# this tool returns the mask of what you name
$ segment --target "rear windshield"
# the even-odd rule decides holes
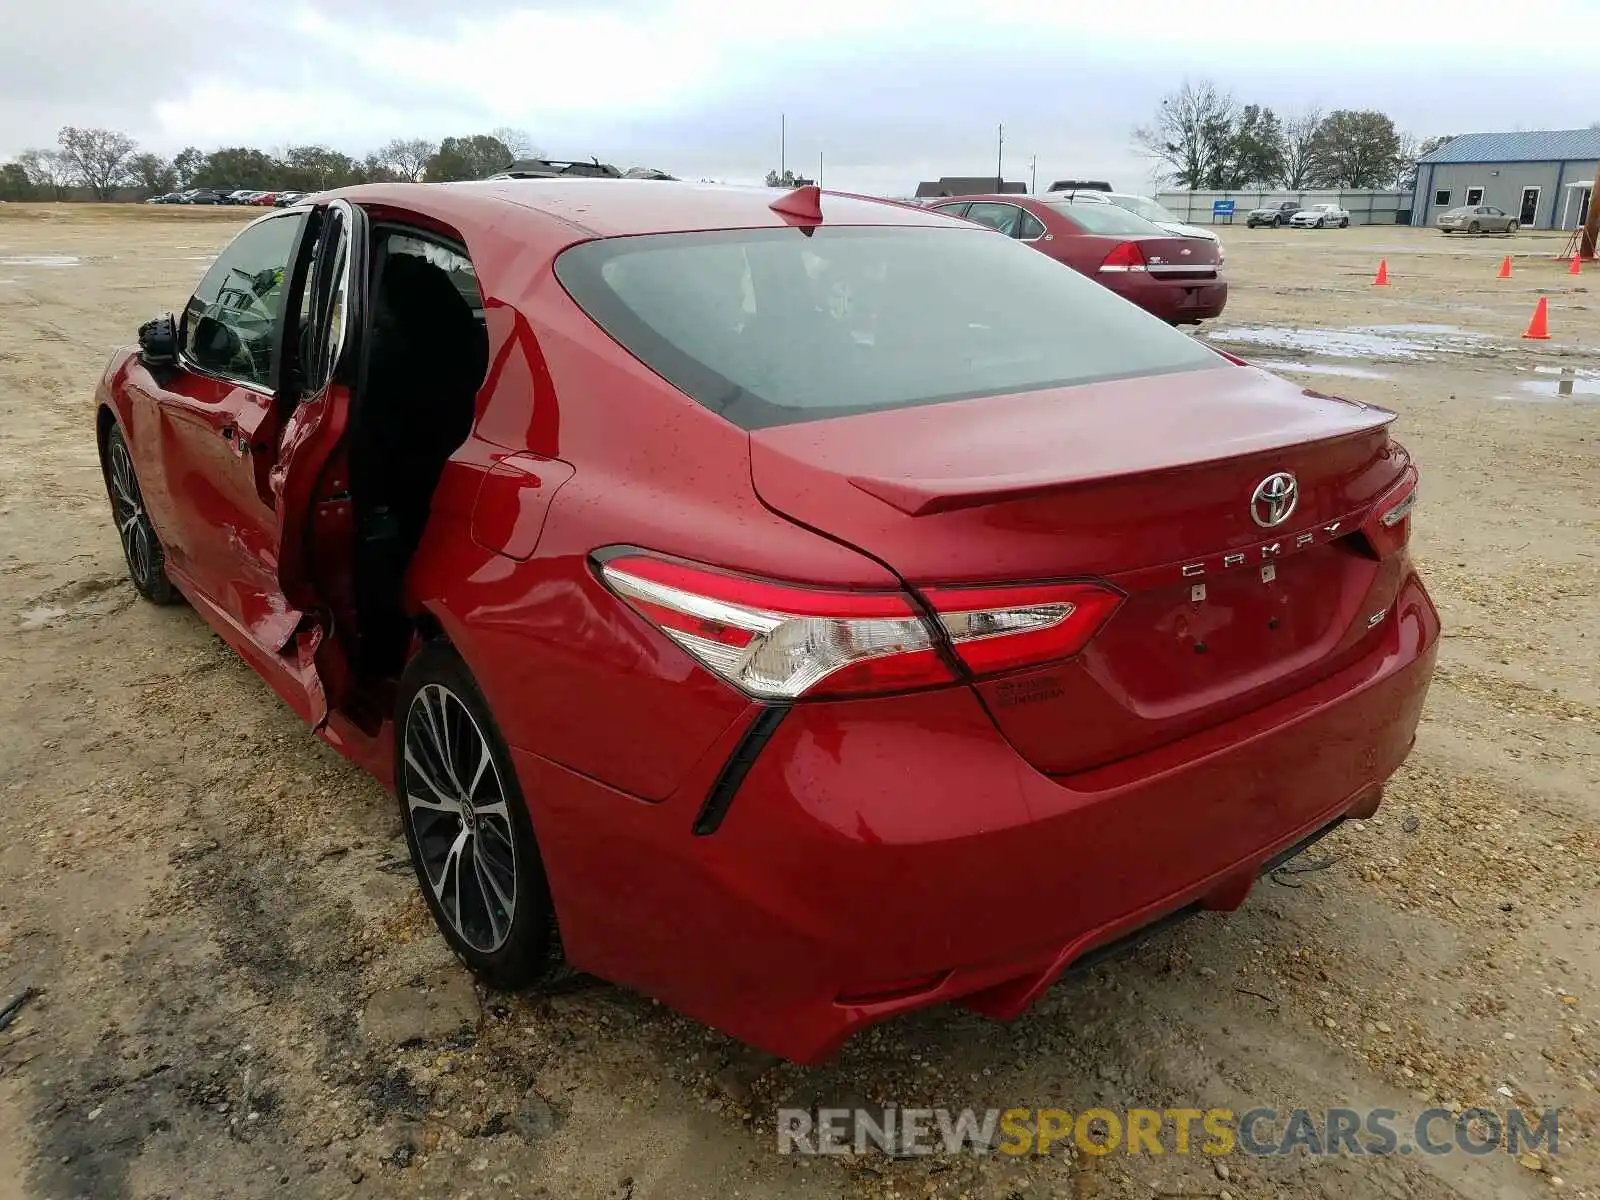
[[[1164,222],[1178,222],[1179,218],[1156,201],[1144,197],[1132,196],[1110,196],[1111,203],[1157,224]]]
[[[642,362],[692,399],[746,429],[955,400],[1215,366],[1214,353],[1078,273],[1007,237],[974,228],[824,227],[809,232],[794,228],[668,234],[604,239],[573,246],[556,259],[557,278],[592,319]]]
[[[1093,234],[1124,235],[1164,235],[1165,231],[1144,218],[1113,203],[1077,203],[1045,200],[1086,231]]]

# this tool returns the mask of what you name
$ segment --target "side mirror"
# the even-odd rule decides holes
[[[147,365],[169,365],[176,362],[177,350],[176,323],[171,313],[148,321],[139,327],[138,338],[141,360]]]

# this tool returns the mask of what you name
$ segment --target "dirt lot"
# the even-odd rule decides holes
[[[1568,278],[1550,236],[1450,241],[1424,230],[1226,231],[1234,299],[1213,333],[1234,351],[1316,369],[1295,379],[1399,410],[1399,431],[1425,472],[1415,545],[1449,629],[1418,745],[1379,816],[1330,838],[1257,891],[1238,914],[1199,918],[1054,991],[1036,1012],[1006,1027],[951,1010],[931,1011],[866,1034],[822,1070],[770,1063],[634,994],[599,985],[544,999],[477,994],[446,954],[415,894],[392,800],[315,740],[188,608],[151,608],[126,584],[92,445],[90,392],[107,354],[153,312],[176,308],[240,218],[231,212],[4,205],[0,213],[0,800],[10,832],[0,845],[0,1002],[28,986],[43,989],[0,1036],[0,1197],[541,1196],[590,1200],[810,1197],[1407,1197],[1600,1196],[1600,410],[1600,376],[1576,374],[1572,398],[1556,396],[1560,368],[1600,368],[1600,276]],[[1093,1157],[1063,1147],[1048,1158],[797,1159],[774,1152],[776,1106],[902,1105],[1112,1107],[1560,1107],[1560,1153],[1322,1158]],[[1538,295],[1549,295],[1554,341],[1518,340]],[[1511,281],[1493,277],[1504,253],[1518,256]],[[1382,254],[1393,285],[1369,286]]]

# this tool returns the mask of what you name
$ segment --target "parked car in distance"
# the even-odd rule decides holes
[[[288,207],[305,198],[309,193],[294,191],[278,192],[273,203],[276,208]]]
[[[275,205],[279,193],[272,191],[261,191],[255,193],[246,201],[248,205],[270,207]]]
[[[1079,957],[1185,911],[1238,908],[1260,875],[1348,817],[1370,817],[1412,744],[1439,642],[1439,620],[1407,551],[1418,475],[1383,409],[1327,397],[1221,355],[1015,241],[927,210],[820,192],[583,180],[357,186],[257,219],[220,252],[178,317],[149,322],[106,366],[83,437],[94,438],[133,586],[157,603],[180,595],[332,746],[392,787],[421,893],[449,947],[490,987],[530,987],[578,970],[620,981],[772,1053],[814,1064],[869,1023],[950,1000],[1000,1020],[1021,1014]],[[1055,241],[1113,241],[1127,274],[1186,241],[1161,233],[1087,234],[1062,222],[1142,219],[1107,204],[1014,216]],[[498,369],[537,354],[538,372]]]
[[[1518,220],[1510,214],[1496,207],[1484,205],[1456,207],[1440,214],[1436,221],[1437,227],[1444,233],[1465,232],[1470,234],[1491,233],[1517,233],[1520,227]]]
[[[1220,243],[1177,236],[1108,200],[1103,193],[1061,192],[1034,196],[1007,194],[947,198],[931,205],[934,211],[978,222],[1026,244],[1089,277],[1171,324],[1191,324],[1220,315],[1226,305],[1227,285],[1220,274]]]
[[[1247,228],[1254,228],[1260,225],[1279,227],[1288,224],[1301,207],[1298,201],[1288,200],[1250,210],[1247,219]]]
[[[1101,194],[1113,204],[1142,217],[1168,232],[1179,236],[1211,241],[1218,245],[1218,262],[1224,261],[1225,254],[1218,235],[1214,230],[1184,222],[1154,199],[1133,194],[1106,192]]]
[[[195,188],[183,193],[184,198],[180,202],[185,204],[208,205],[216,205],[226,203],[226,194],[216,190],[205,188]]]
[[[1312,205],[1295,213],[1290,220],[1291,226],[1321,228],[1329,226],[1344,228],[1349,225],[1349,212],[1336,204],[1326,203]]]
[[[183,202],[183,193],[179,192],[170,192],[161,195],[150,197],[143,202],[149,204],[173,204]]]

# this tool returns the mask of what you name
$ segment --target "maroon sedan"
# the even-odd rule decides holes
[[[946,1001],[1001,1019],[1018,1015],[1068,967],[1178,913],[1237,907],[1260,873],[1347,817],[1369,815],[1411,746],[1437,648],[1439,621],[1407,552],[1418,475],[1384,411],[1319,395],[1221,355],[1014,242],[935,212],[844,196],[660,182],[570,180],[358,187],[261,217],[224,248],[183,308],[113,356],[96,393],[93,430],[132,584],[152,602],[185,597],[320,737],[393,788],[419,887],[444,939],[492,987],[538,986],[576,968],[641,990],[734,1035],[799,1061],[819,1061],[869,1022]]]
[[[1010,194],[960,197],[934,204],[934,210],[977,222],[1027,244],[1082,273],[1171,324],[1193,324],[1220,315],[1227,303],[1227,284],[1222,277],[1218,245],[1214,240],[1175,236],[1134,213],[1091,195],[1058,194],[1039,197]]]

